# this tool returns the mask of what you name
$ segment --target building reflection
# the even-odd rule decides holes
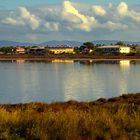
[[[130,60],[120,60],[120,66],[123,67],[128,67],[126,68],[130,67]]]
[[[74,63],[74,60],[69,60],[63,59],[65,60],[61,59],[55,59],[51,61],[53,62],[51,63]]]
[[[91,64],[89,60],[80,60],[79,62],[80,64],[89,65]]]
[[[125,94],[129,93],[128,92],[128,84],[130,73],[130,69],[131,61],[129,60],[120,60],[120,71],[121,69],[120,77],[120,81],[119,79],[120,83],[120,87],[119,85],[120,92],[119,90],[120,95]]]
[[[21,64],[25,63],[25,60],[23,59],[18,59],[20,60],[16,60],[16,62],[17,64]]]

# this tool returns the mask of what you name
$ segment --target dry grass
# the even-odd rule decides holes
[[[131,95],[124,95],[120,97],[109,99],[100,99],[96,101],[87,103],[83,102],[79,103],[75,101],[71,101],[64,103],[54,103],[49,105],[41,103],[36,103],[12,105],[0,105],[0,140],[132,140],[139,140],[140,138],[140,94],[133,94],[135,95],[129,94]]]

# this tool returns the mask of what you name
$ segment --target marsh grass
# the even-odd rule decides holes
[[[132,95],[127,95],[119,97],[106,100],[107,99],[101,99],[94,102],[88,102],[90,103],[83,102],[79,103],[75,101],[71,101],[64,103],[54,103],[49,105],[41,103],[35,103],[15,105],[1,105],[0,110],[0,140],[132,140],[139,140],[140,138],[140,94],[136,94]]]

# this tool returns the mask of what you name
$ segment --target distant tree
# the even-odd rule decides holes
[[[92,49],[93,52],[96,48],[96,46],[91,42],[85,42],[85,44],[84,42],[82,46],[80,46],[79,50],[80,52],[88,54]]]
[[[100,46],[104,46],[101,44],[96,44],[96,48]]]
[[[120,41],[116,43],[116,45],[125,46],[126,44],[122,41]]]
[[[84,43],[83,44],[83,45],[90,49],[94,49],[95,45],[91,42],[86,42]]]
[[[74,50],[75,54],[79,54],[80,52],[79,47],[74,47]]]
[[[4,47],[0,48],[0,51],[4,53],[4,54],[13,53],[14,53],[15,48],[12,46],[8,46],[10,47]]]

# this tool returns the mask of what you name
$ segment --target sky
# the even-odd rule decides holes
[[[118,0],[60,0],[26,0],[0,0],[0,40],[7,40],[25,42],[32,42],[36,43],[48,41],[53,40],[71,40],[82,41],[105,40],[140,41],[140,33],[139,35],[140,29],[140,0],[126,0],[124,1]]]

